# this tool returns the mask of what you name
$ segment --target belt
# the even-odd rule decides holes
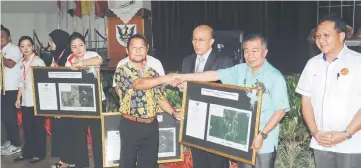
[[[123,113],[122,116],[127,119],[137,122],[144,123],[152,123],[154,121],[155,117],[149,118],[147,119],[135,117],[128,114]]]

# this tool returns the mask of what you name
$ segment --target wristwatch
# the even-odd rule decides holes
[[[259,134],[263,137],[263,141],[264,140],[268,137],[268,135],[261,131]]]
[[[345,129],[344,133],[347,140],[351,139],[352,137],[352,135],[346,130]]]

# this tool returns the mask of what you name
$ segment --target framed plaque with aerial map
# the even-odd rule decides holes
[[[102,94],[100,84],[99,68],[92,67],[90,68],[82,68],[75,70],[65,67],[32,67],[33,83],[34,112],[36,116],[62,117],[83,118],[100,118],[102,107]]]
[[[250,88],[215,83],[193,82],[188,82],[183,94],[183,104],[184,120],[181,124],[181,136],[180,143],[192,147],[223,156],[227,158],[249,164],[254,165],[256,160],[256,151],[251,149],[253,138],[258,134],[262,94],[262,89]]]
[[[183,146],[179,144],[179,133],[180,123],[172,117],[172,116],[165,112],[160,112],[157,114],[157,118],[159,126],[159,142],[158,159],[158,163],[162,163],[175,162],[183,161]],[[121,114],[120,112],[111,112],[107,113],[103,113],[101,116],[102,130],[102,139],[103,159],[103,163],[104,167],[119,167],[119,162],[121,152],[121,148],[120,144],[121,142],[121,138],[119,130]]]

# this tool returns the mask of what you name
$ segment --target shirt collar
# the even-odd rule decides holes
[[[336,61],[336,60],[340,59],[344,56],[346,51],[349,50],[347,46],[344,44],[344,46],[341,51],[340,51],[338,55],[332,62]],[[324,53],[322,53],[322,59],[325,61],[327,61],[326,57]]]
[[[202,57],[204,58],[204,61],[202,62],[206,62],[212,50],[212,48],[211,48],[204,54],[202,55],[204,56],[198,55],[197,54],[197,58]]]
[[[129,67],[137,70],[140,71],[136,65],[130,61],[127,62],[127,63]],[[147,63],[145,63],[144,72],[148,71],[149,67]]]
[[[8,41],[7,45],[5,45],[2,49],[1,47],[1,51],[2,51],[6,50],[10,45],[11,47],[11,43],[9,42]]]
[[[30,60],[31,61],[35,59],[35,53],[33,53],[29,58],[28,60],[25,60],[25,55],[22,59],[23,64],[27,64]]]

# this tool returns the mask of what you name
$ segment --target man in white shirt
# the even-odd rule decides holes
[[[22,55],[18,47],[14,45],[9,42],[11,39],[10,35],[10,31],[6,28],[2,26],[1,29],[1,51],[4,57],[4,66],[5,74],[1,74],[5,76],[5,95],[2,94],[1,103],[1,119],[4,124],[6,128],[7,135],[8,141],[1,145],[1,151],[2,155],[10,155],[21,151],[20,145],[19,130],[17,123],[17,110],[14,104],[16,101],[16,99],[18,88],[19,79],[17,74],[21,73],[20,72],[20,64],[16,64],[22,59]]]
[[[338,17],[328,16],[320,20],[315,36],[316,43],[322,53],[310,59],[303,71],[295,92],[302,94],[302,112],[306,123],[312,135],[310,147],[314,149],[315,160],[317,168],[353,168],[360,167],[361,163],[361,132],[359,131],[361,127],[361,54],[348,49],[344,43],[346,28],[346,24]]]

